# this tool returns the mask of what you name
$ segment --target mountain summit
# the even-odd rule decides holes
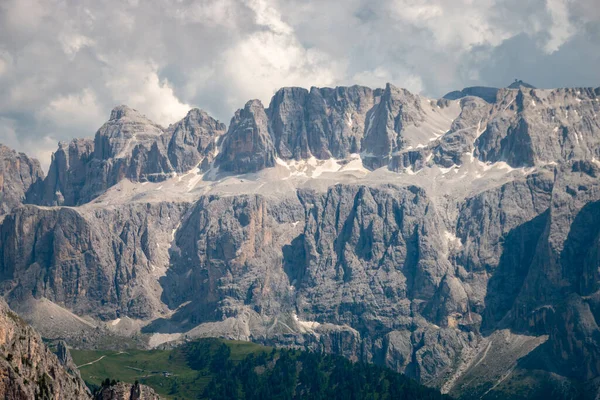
[[[454,396],[539,397],[552,392],[594,397],[600,372],[598,255],[600,251],[600,88],[533,89],[524,84],[495,90],[468,89],[453,97],[430,99],[389,84],[377,90],[360,86],[329,88],[281,88],[266,107],[255,99],[236,112],[228,127],[198,109],[166,129],[127,108],[118,107],[94,137],[60,144],[44,181],[34,168],[4,170],[4,181],[16,182],[25,195],[2,198],[3,218],[0,227],[0,289],[11,306],[48,337],[62,337],[81,346],[124,345],[118,336],[147,347],[174,346],[193,338],[213,336],[341,354],[350,359],[383,364]],[[6,150],[6,166],[26,159]]]

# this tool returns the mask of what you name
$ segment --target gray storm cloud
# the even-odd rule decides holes
[[[596,0],[534,0],[525,2],[514,0],[301,0],[158,0],[136,1],[3,0],[0,9],[0,142],[38,157],[46,166],[58,140],[92,136],[116,104],[128,104],[164,126],[182,117],[190,107],[201,107],[227,123],[236,108],[252,97],[267,103],[275,90],[283,86],[332,86],[358,83],[374,87],[389,82],[436,98],[451,90],[472,85],[502,86],[519,77],[539,87],[600,86],[600,11]]]

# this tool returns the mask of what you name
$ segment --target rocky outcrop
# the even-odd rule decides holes
[[[600,91],[592,89],[557,89],[552,91],[521,88],[517,90],[505,89],[498,92],[498,101],[491,110],[491,118],[487,121],[485,130],[475,143],[476,150],[475,155],[484,162],[506,161],[512,167],[530,166],[579,159],[600,159],[600,124],[597,114],[600,110]]]
[[[365,160],[370,168],[378,168],[388,164],[392,153],[399,150],[405,145],[401,133],[406,126],[418,124],[424,119],[419,97],[409,93],[406,89],[399,89],[387,83],[378,106],[373,112],[370,122],[366,128],[363,144],[363,151],[367,153]]]
[[[285,343],[323,351],[335,351],[357,360],[385,360],[397,352],[386,342],[401,335],[408,335],[408,352],[400,370],[423,379],[433,379],[452,366],[462,349],[476,344],[476,338],[467,334],[433,327],[439,318],[447,326],[448,315],[458,312],[467,313],[467,300],[454,293],[462,290],[446,256],[447,247],[435,232],[441,221],[425,192],[417,187],[380,186],[376,187],[338,185],[324,193],[300,191],[297,198],[278,199],[259,196],[202,197],[178,230],[171,258],[173,264],[164,280],[163,300],[178,312],[170,319],[170,324],[180,324],[176,331],[185,331],[204,321],[215,321],[209,329],[213,334],[221,329],[214,323],[230,319],[246,334],[232,338],[249,338],[268,344]],[[439,306],[435,322],[427,316],[436,301],[446,304],[445,310]],[[434,343],[441,338],[448,344],[445,348],[438,347],[432,355]],[[165,332],[166,325],[156,324],[147,331]],[[204,335],[204,328],[198,328],[187,336]],[[461,324],[468,327],[468,317]],[[436,356],[444,353],[442,361]]]
[[[459,91],[454,91],[450,92],[443,96],[444,99],[455,100],[470,96],[478,97],[484,100],[489,103],[494,103],[496,100],[497,94],[499,90],[498,88],[488,87],[474,86],[476,87],[468,87],[463,89]]]
[[[70,143],[60,142],[57,150],[52,156],[51,164],[48,175],[44,181],[41,194],[32,189],[29,193],[28,202],[32,203],[65,205],[73,205],[80,204],[86,197],[85,189],[89,184],[88,180],[89,164],[93,158],[94,152],[94,141],[90,139],[74,139]],[[35,202],[30,196],[39,195],[41,201]]]
[[[307,159],[313,156],[319,159],[327,159],[331,158],[342,159],[346,158],[351,154],[360,152],[362,139],[364,135],[366,116],[379,100],[382,91],[360,86],[324,88],[311,88],[310,91],[302,88],[282,88],[274,95],[269,106],[268,113],[271,131],[279,157],[283,159]]]
[[[74,139],[70,144],[60,143],[57,151],[53,155],[48,176],[41,187],[32,188],[28,194],[28,202],[43,205],[58,205],[73,206],[86,203],[100,195],[123,179],[140,182],[157,182],[170,178],[173,174],[184,173],[196,168],[207,170],[215,157],[217,140],[225,132],[225,126],[200,109],[193,109],[180,121],[166,129],[154,123],[137,111],[126,106],[119,106],[112,110],[110,118],[97,132],[94,139]]]
[[[218,139],[225,133],[226,128],[225,124],[219,122],[211,117],[204,111],[197,109],[191,109],[184,119],[169,127],[168,132],[172,132],[171,138],[168,144],[168,157],[174,171],[178,173],[183,173],[198,167],[203,171],[207,170],[213,161],[216,153]]]
[[[174,319],[193,322],[218,320],[237,315],[246,304],[257,312],[274,315],[293,311],[288,277],[285,272],[281,251],[287,251],[287,245],[292,242],[294,233],[301,230],[300,222],[304,220],[304,211],[297,199],[293,197],[283,200],[271,199],[260,196],[239,196],[233,197],[207,196],[200,199],[177,231],[171,254],[171,264],[164,281],[163,300],[173,309],[188,303]]]
[[[38,187],[45,176],[37,160],[29,158],[25,154],[16,152],[1,144],[0,145],[0,218],[11,210],[25,201],[28,190],[32,187]]]
[[[152,388],[140,384],[136,381],[134,384],[130,384],[122,382],[119,382],[113,385],[107,386],[103,386],[94,396],[94,400],[159,400],[161,399]]]
[[[461,111],[458,117],[453,121],[449,131],[437,140],[431,147],[433,158],[433,164],[448,168],[454,165],[461,165],[463,161],[462,159],[465,154],[473,154],[474,150],[474,143],[483,130],[482,124],[487,118],[491,107],[477,97],[468,97],[460,101]]]
[[[89,202],[122,180],[159,182],[197,168],[206,173],[215,162],[221,171],[238,174],[258,171],[274,166],[277,156],[283,160],[337,159],[346,162],[358,152],[364,166],[370,169],[386,167],[399,173],[411,168],[414,173],[423,167],[437,165],[443,168],[461,165],[466,154],[485,163],[505,162],[513,168],[529,167],[577,159],[600,159],[598,139],[600,128],[596,115],[600,108],[598,89],[572,89],[538,90],[525,85],[494,91],[494,101],[479,92],[465,89],[465,96],[452,96],[437,101],[424,98],[389,84],[383,89],[371,89],[359,86],[331,88],[282,88],[274,95],[267,111],[259,101],[252,101],[236,113],[226,134],[224,125],[198,109],[191,110],[184,119],[164,130],[136,111],[125,106],[115,107],[108,122],[97,131],[94,141],[80,139],[68,144],[60,144],[42,188],[35,184],[27,192],[27,202],[45,205],[77,205]],[[220,141],[220,154],[215,160]]]
[[[110,320],[127,315],[131,317],[146,318],[158,315],[165,309],[158,299],[161,289],[157,279],[165,270],[169,263],[168,248],[171,236],[185,207],[177,203],[133,204],[125,208],[93,208],[80,210],[71,208],[42,208],[35,206],[24,206],[6,218],[0,230],[0,275],[4,281],[3,293],[11,304],[23,304],[31,297],[44,298],[76,312]]]
[[[48,399],[90,399],[91,395],[81,378],[76,374],[69,374],[63,367],[59,360],[46,346],[39,335],[13,312],[8,307],[4,301],[0,299],[0,396],[5,399],[20,400],[39,398]]]
[[[74,376],[80,377],[80,373],[68,349],[67,344],[64,340],[59,340],[56,345],[56,351],[55,353],[60,363],[68,373]]]
[[[231,121],[229,129],[223,140],[221,150],[217,158],[217,164],[222,171],[237,173],[243,173],[256,172],[262,169],[275,166],[276,153],[268,128],[268,119],[261,101],[253,100],[247,103],[244,109],[238,110]]]

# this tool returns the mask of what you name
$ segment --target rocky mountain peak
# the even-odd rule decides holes
[[[183,119],[184,120],[189,120],[202,121],[208,119],[212,119],[209,114],[205,111],[201,109],[197,108],[191,108]]]
[[[375,90],[360,86],[329,88],[281,88],[266,109],[255,99],[236,112],[228,128],[200,110],[192,110],[184,119],[166,129],[128,115],[107,122],[99,132],[105,142],[82,140],[60,145],[44,184],[55,203],[81,206],[51,208],[31,206],[15,207],[0,223],[0,293],[14,305],[34,304],[23,308],[45,328],[50,314],[59,316],[78,332],[102,327],[131,336],[135,326],[144,326],[138,337],[152,345],[210,335],[339,353],[348,357],[385,364],[453,394],[505,398],[499,393],[532,378],[521,361],[552,362],[549,372],[562,383],[600,377],[599,283],[600,203],[600,90],[589,88],[543,90],[525,87],[470,91],[460,98],[430,99],[391,85]],[[98,157],[98,145],[106,146]]]
[[[26,155],[15,151],[0,143],[0,218],[24,201],[30,188],[40,186],[44,176],[42,169],[38,160],[30,158]],[[38,200],[35,196],[32,200]]]
[[[120,105],[113,108],[110,115],[109,121],[113,121],[122,119],[137,120],[145,120],[149,121],[143,114],[136,110],[126,105]]]
[[[262,104],[258,99],[247,102],[244,108],[237,111],[231,122],[229,129],[223,140],[221,151],[216,161],[221,170],[230,172],[239,173],[255,172],[267,167],[275,166],[275,149],[268,128],[268,117]]]
[[[515,79],[515,81],[508,86],[507,87],[507,88],[512,89],[518,89],[522,88],[529,89],[535,89],[535,87],[534,86],[519,79]]]
[[[250,113],[253,115],[264,113],[264,107],[261,101],[257,99],[253,99],[251,100],[250,100],[246,103],[242,112],[245,113]]]
[[[168,131],[171,136],[168,145],[168,154],[170,162],[176,172],[186,172],[198,165],[201,170],[206,171],[210,166],[216,153],[218,140],[226,132],[226,125],[213,118],[205,111],[196,108],[189,111],[187,115],[180,121],[170,126]]]
[[[486,162],[504,161],[513,167],[541,165],[573,159],[591,159],[600,157],[600,122],[597,117],[600,108],[599,95],[592,89],[567,89],[541,90],[519,85],[518,89],[500,89],[497,96],[497,101],[493,106],[485,123],[485,129],[477,139],[475,153],[478,158]]]

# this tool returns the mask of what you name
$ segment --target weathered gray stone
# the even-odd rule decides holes
[[[43,172],[38,161],[30,158],[22,153],[18,153],[1,144],[0,145],[0,218],[24,201],[30,188],[39,186],[44,177]]]
[[[8,307],[4,301],[0,299],[0,397],[9,400],[35,399],[40,398],[57,400],[62,399],[90,399],[91,395],[85,384],[78,374],[70,374],[63,366],[59,360],[46,346],[38,334],[12,311]]]
[[[242,173],[255,172],[275,165],[275,158],[276,154],[272,140],[268,130],[268,120],[262,103],[256,99],[247,103],[244,109],[238,110],[232,120],[227,134],[223,140],[221,151],[217,158],[217,164],[221,170],[236,173]]]

